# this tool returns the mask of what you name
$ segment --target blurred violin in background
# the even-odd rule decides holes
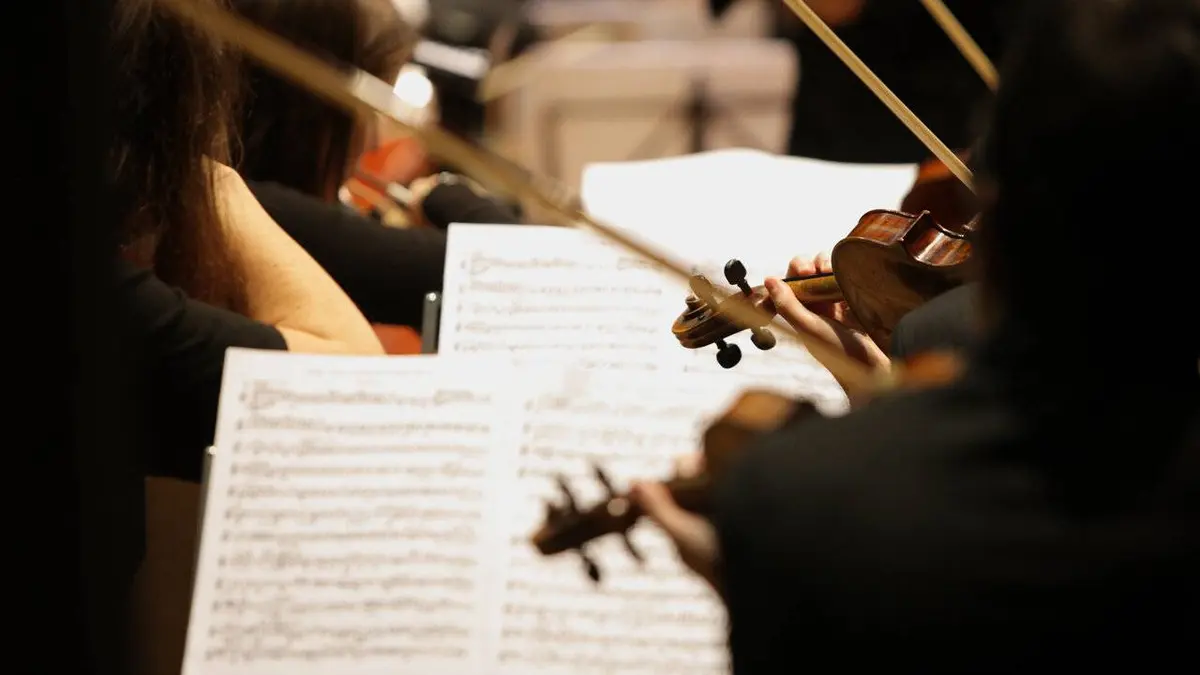
[[[664,482],[679,507],[700,515],[710,514],[712,506],[711,498],[713,485],[734,466],[757,439],[783,427],[822,414],[811,402],[793,399],[771,391],[749,390],[741,395],[722,416],[706,429],[702,442],[703,464],[698,474],[687,476],[678,475]],[[573,552],[580,556],[586,573],[595,583],[602,580],[602,570],[586,550],[589,543],[604,536],[617,535],[623,539],[627,551],[636,562],[644,564],[645,558],[627,535],[644,514],[628,493],[619,493],[604,468],[597,465],[592,469],[607,496],[592,507],[581,507],[564,476],[559,476],[557,481],[561,496],[559,503],[547,503],[545,519],[530,539],[541,555],[550,556]],[[944,353],[931,353],[915,357],[899,366],[900,377],[894,385],[908,390],[947,385],[959,376],[962,364],[958,357]]]
[[[405,208],[388,189],[391,185],[406,186],[417,179],[435,173],[436,167],[419,139],[385,120],[380,120],[375,127],[375,137],[357,162],[354,172],[339,195],[343,203],[366,215],[373,215],[389,225],[403,226],[396,211]],[[401,71],[394,88],[395,95],[410,112],[415,124],[436,124],[438,113],[436,94],[422,67],[408,63]]]

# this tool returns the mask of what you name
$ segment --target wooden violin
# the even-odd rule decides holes
[[[955,231],[942,226],[927,212],[914,215],[877,209],[864,215],[849,235],[838,243],[832,251],[833,274],[784,280],[802,302],[844,301],[865,332],[886,351],[896,323],[911,310],[970,279],[971,236],[976,225],[974,220]],[[723,368],[731,368],[741,361],[741,348],[725,340],[744,329],[724,312],[729,302],[749,303],[767,315],[775,316],[775,308],[763,286],[751,288],[746,280],[746,269],[738,260],[730,260],[725,267],[726,280],[741,292],[720,293],[704,276],[693,276],[686,308],[672,325],[672,333],[684,348],[696,349],[715,344],[718,348],[717,361]],[[765,326],[752,328],[752,343],[762,351],[775,346],[775,338]]]
[[[790,424],[821,415],[811,402],[792,399],[774,392],[759,390],[750,390],[743,393],[718,420],[705,431],[702,448],[704,463],[702,471],[695,476],[671,478],[664,483],[676,503],[686,510],[701,515],[711,513],[711,489],[715,481],[727,473],[756,439]],[[598,465],[593,471],[608,495],[597,504],[585,509],[580,507],[564,477],[557,478],[563,499],[557,504],[547,504],[545,520],[530,539],[540,553],[547,556],[573,552],[580,554],[588,577],[598,583],[603,574],[596,561],[588,555],[587,544],[606,535],[620,535],[634,561],[644,563],[644,557],[629,540],[628,533],[644,514],[629,495],[617,493],[606,473]],[[909,389],[942,385],[956,378],[961,370],[961,361],[951,354],[933,353],[915,357],[902,365],[904,388]]]

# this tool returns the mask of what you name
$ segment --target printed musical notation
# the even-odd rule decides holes
[[[741,385],[689,375],[631,388],[622,373],[525,369],[521,371],[461,358],[426,359],[389,373],[386,360],[318,357],[234,350],[229,355],[210,480],[183,675],[262,675],[281,671],[310,674],[533,675],[688,672],[727,674],[723,613],[711,591],[682,570],[665,537],[641,525],[630,536],[647,561],[637,567],[617,539],[598,541],[587,547],[607,575],[599,589],[591,585],[575,556],[539,557],[527,539],[544,514],[544,499],[558,500],[553,476],[563,472],[583,504],[603,497],[591,468],[601,464],[623,490],[630,478],[668,476],[676,456],[697,450],[702,428],[735,398]]]
[[[413,672],[460,672],[480,657],[483,627],[480,619],[495,528],[488,513],[495,486],[503,477],[505,439],[515,434],[521,400],[509,401],[498,381],[426,360],[394,376],[380,375],[377,361],[234,352],[228,358],[219,425],[220,448],[215,449],[184,674],[247,673],[325,665],[349,674],[357,667],[406,666]],[[325,370],[319,378],[296,373],[296,365],[307,363]]]
[[[498,354],[520,363],[542,364],[556,361],[591,370],[679,375],[693,373],[711,376],[716,385],[733,378],[743,385],[764,387],[815,400],[826,414],[836,414],[846,409],[845,395],[829,373],[804,350],[789,343],[764,354],[750,346],[748,333],[733,339],[742,343],[745,356],[738,367],[726,371],[716,363],[715,349],[685,350],[670,333],[671,324],[684,308],[688,289],[682,282],[588,232],[554,227],[477,225],[453,225],[450,230],[439,342],[439,354]],[[780,271],[786,268],[787,258],[782,258]]]
[[[673,340],[661,321],[682,302],[687,286],[669,279],[653,265],[589,234],[557,227],[453,225],[448,245],[439,346],[439,353],[498,354],[524,361],[571,358],[574,365],[639,371],[658,371],[663,367],[659,356]],[[553,255],[540,255],[538,251],[554,251]]]
[[[562,502],[553,476],[564,475],[580,505],[592,504],[606,496],[592,469],[600,465],[624,490],[629,479],[670,476],[677,456],[696,451],[703,423],[719,414],[736,395],[737,386],[699,388],[673,380],[631,391],[620,374],[592,373],[586,387],[547,392],[532,399],[522,436],[517,495],[510,529],[511,549],[503,599],[499,657],[500,673],[535,675],[628,673],[632,675],[683,672],[722,675],[728,673],[723,612],[712,591],[683,571],[664,536],[645,526],[636,527],[630,537],[647,562],[639,568],[618,539],[600,540],[588,546],[588,553],[605,571],[602,589],[593,588],[577,557],[566,555],[549,560],[537,556],[528,542],[528,534],[540,524],[546,501]]]

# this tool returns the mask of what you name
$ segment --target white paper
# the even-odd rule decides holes
[[[830,374],[801,347],[781,340],[773,350],[761,352],[751,345],[748,332],[731,338],[743,351],[742,363],[727,371],[716,363],[716,346],[691,351],[680,346],[669,328],[683,309],[688,292],[684,283],[589,232],[557,227],[454,224],[450,227],[438,348],[440,354],[500,355],[524,366],[563,363],[586,369],[627,372],[634,387],[646,380],[646,374],[666,380],[687,372],[708,376],[717,387],[730,380],[811,399],[830,415],[845,409],[845,396]]]
[[[791,256],[829,251],[869,210],[897,208],[917,177],[915,165],[862,165],[780,156],[754,150],[734,149],[645,161],[590,164],[584,171],[581,194],[587,212],[605,222],[634,232],[701,265],[706,273],[716,273],[728,258],[739,258],[746,264],[752,279],[783,274]]]
[[[183,673],[189,675],[325,674],[586,675],[672,672],[727,673],[723,611],[710,591],[682,569],[661,534],[639,525],[631,535],[649,562],[637,569],[617,539],[598,541],[587,548],[606,575],[600,588],[592,587],[575,556],[539,557],[527,539],[543,518],[542,500],[559,497],[554,476],[564,474],[584,507],[602,496],[591,465],[603,466],[622,490],[630,479],[666,477],[676,456],[698,450],[702,429],[731,402],[740,387],[731,379],[716,384],[701,375],[681,375],[659,383],[631,383],[628,374],[553,368],[514,370],[493,359],[326,357],[231,349],[227,362]]]
[[[639,568],[618,537],[607,537],[586,547],[603,572],[601,586],[596,589],[585,575],[581,559],[573,555],[540,558],[528,543],[528,536],[543,520],[545,500],[561,501],[555,477],[562,474],[582,508],[606,496],[593,468],[600,465],[621,492],[631,480],[671,475],[674,458],[698,449],[703,428],[729,405],[739,388],[732,380],[718,386],[680,376],[657,384],[632,386],[622,374],[592,372],[572,386],[553,386],[533,399],[522,440],[520,473],[512,503],[512,545],[503,598],[498,672],[507,675],[658,675],[665,673],[728,674],[725,615],[713,593],[692,574],[683,572],[665,536],[641,523],[630,532],[630,540],[647,561]]]
[[[513,379],[500,364],[489,370],[452,368],[431,358],[321,357],[231,349],[227,359],[195,589],[183,675],[224,675],[287,672],[299,675],[336,672],[342,675],[407,672],[435,675],[481,671],[490,627],[483,606],[496,582],[495,552],[505,546],[503,515],[495,510],[516,458],[522,395],[511,396]]]

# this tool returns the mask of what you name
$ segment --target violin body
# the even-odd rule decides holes
[[[877,210],[865,214],[849,235],[839,242],[832,251],[832,266],[847,305],[868,335],[885,349],[889,346],[893,329],[904,315],[933,298],[969,280],[971,247],[969,236],[974,231],[975,221],[970,221],[957,231],[943,227],[927,211],[914,216],[895,211]]]

